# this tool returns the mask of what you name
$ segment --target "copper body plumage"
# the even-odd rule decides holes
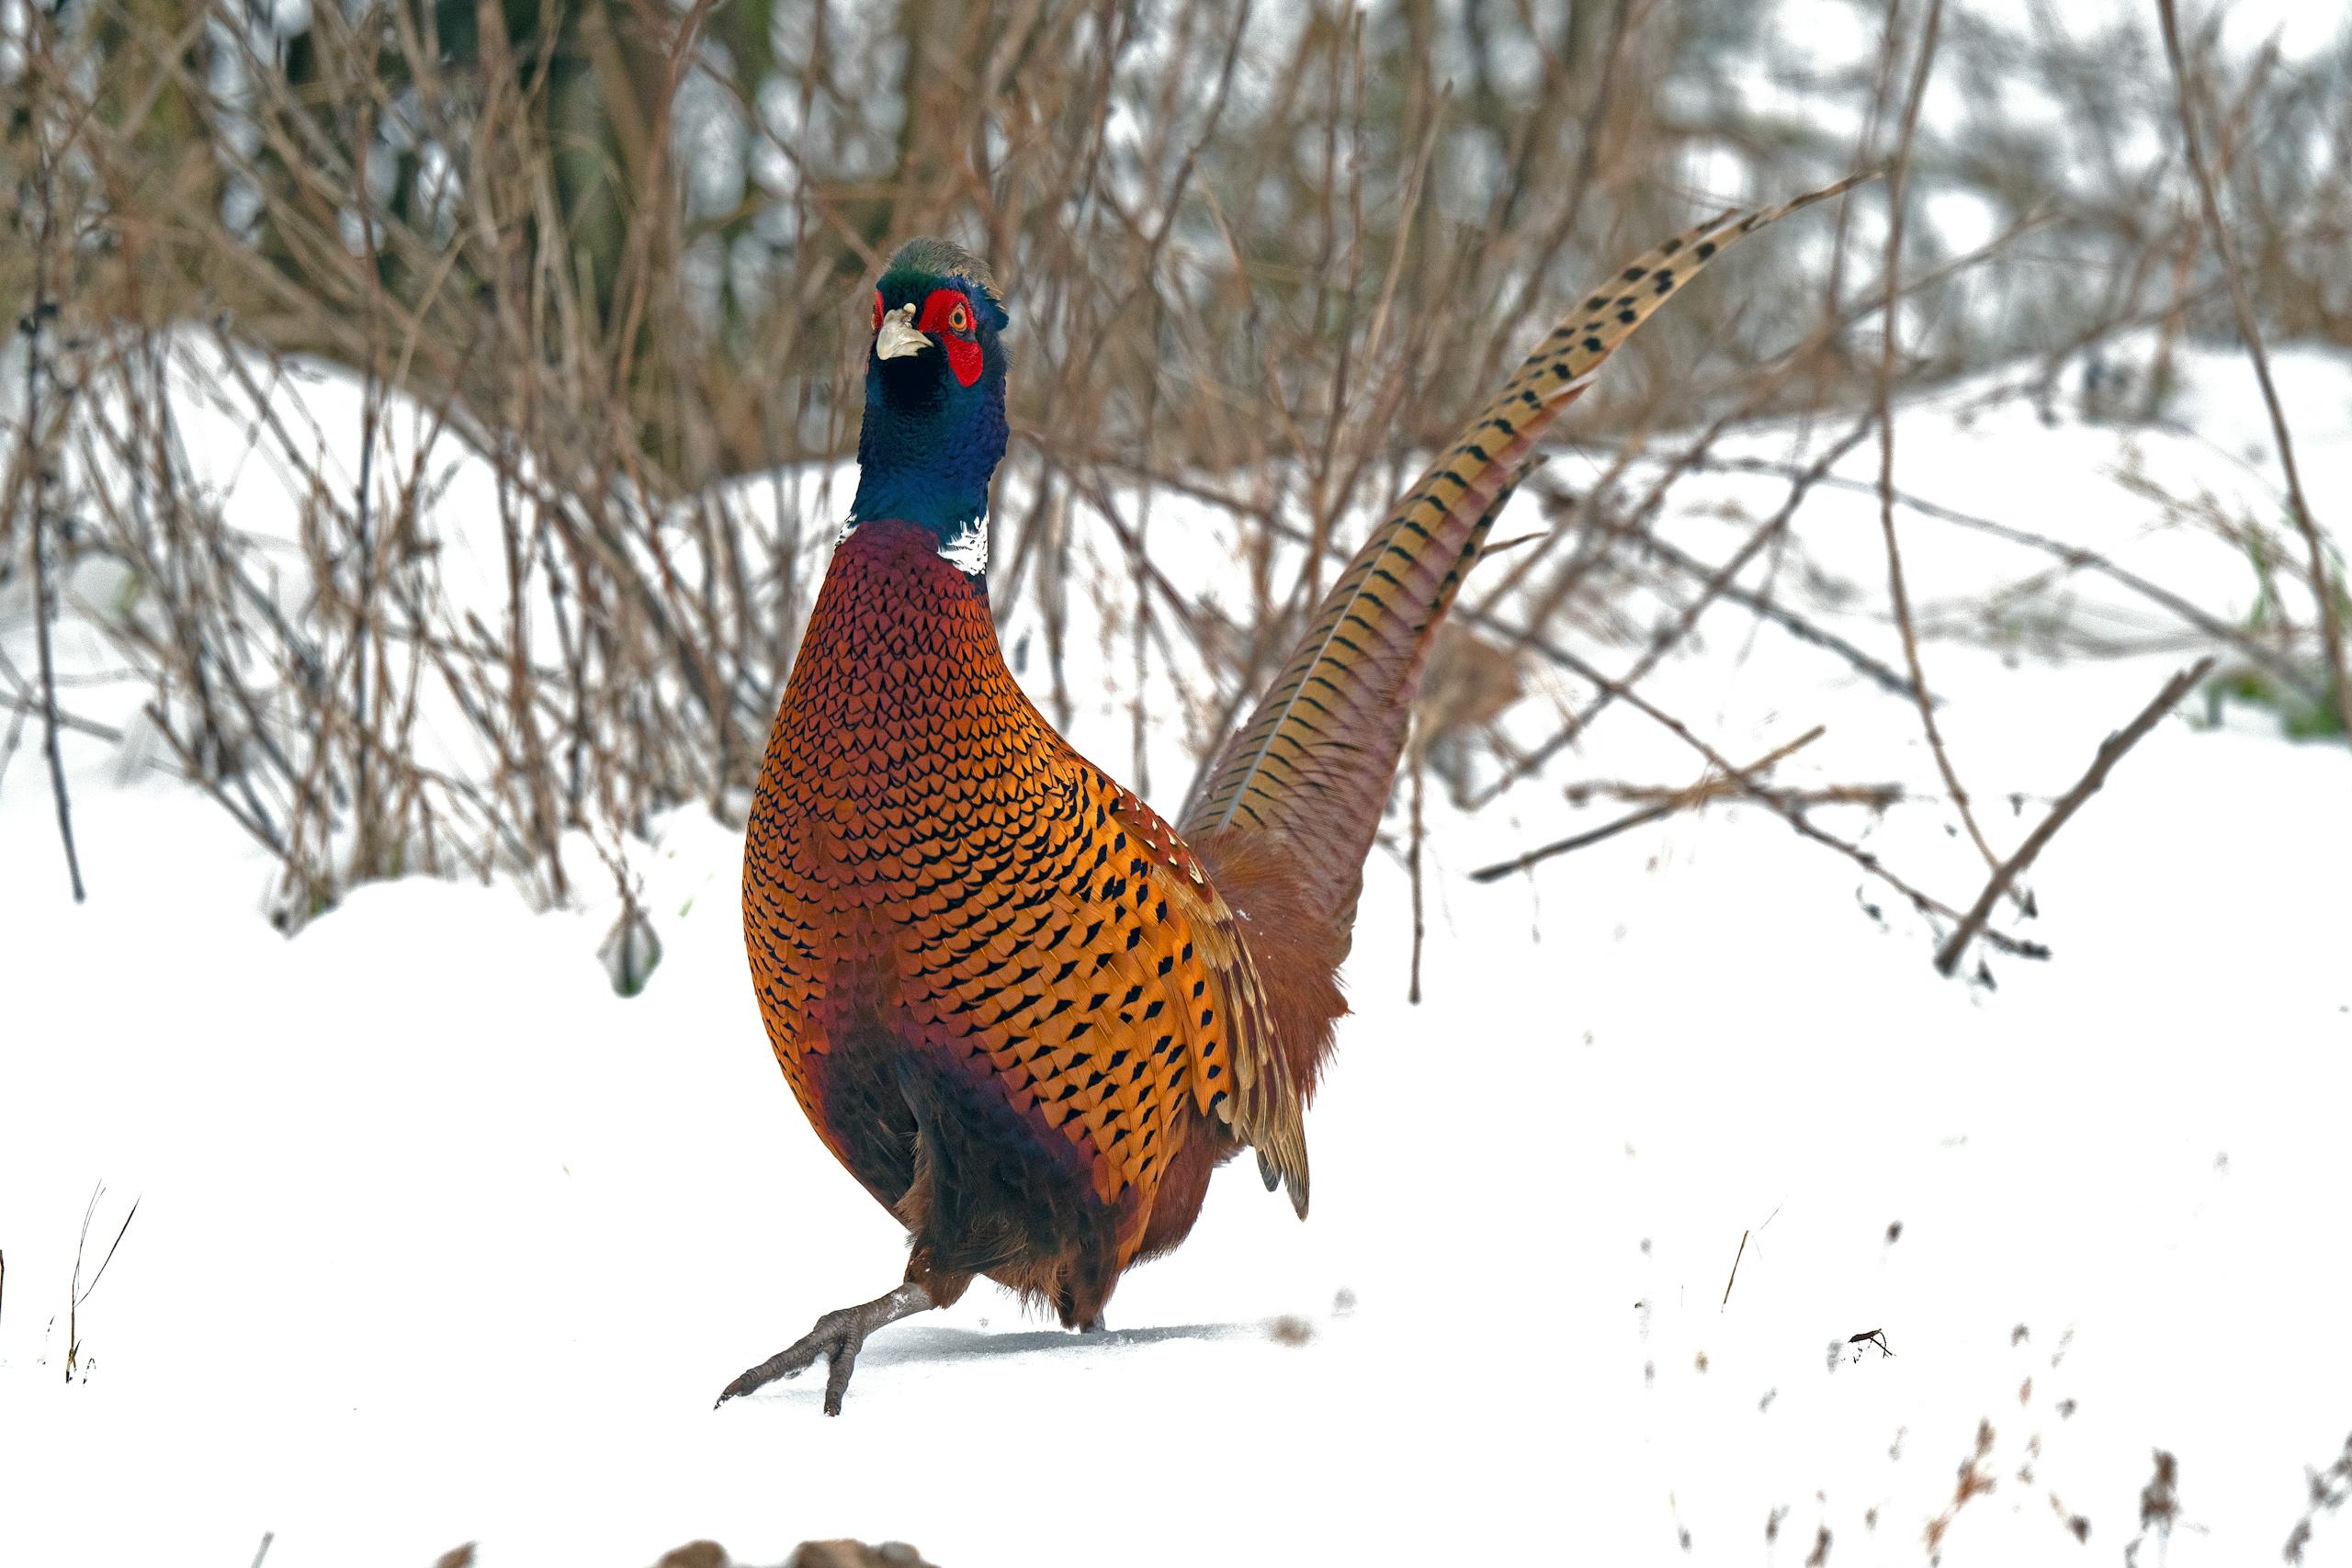
[[[766,1032],[793,1095],[829,1150],[910,1235],[903,1284],[874,1303],[825,1314],[803,1340],[731,1382],[723,1399],[829,1359],[826,1409],[836,1414],[865,1335],[908,1313],[951,1303],[982,1275],[1049,1307],[1069,1327],[1095,1327],[1123,1270],[1185,1238],[1215,1167],[1247,1147],[1265,1181],[1307,1212],[1306,1108],[1344,1007],[1338,987],[1369,848],[1388,795],[1429,641],[1545,428],[1617,344],[1730,242],[1843,185],[1777,209],[1731,214],[1671,239],[1582,299],[1367,539],[1331,590],[1274,686],[1232,737],[1173,827],[1057,735],[1017,685],[1001,654],[983,575],[944,543],[972,502],[916,520],[855,514],[832,558],[777,716],[748,828],[743,893],[747,951]],[[871,473],[896,457],[876,433],[904,427],[918,446],[956,411],[959,384],[931,383],[899,333],[888,366],[870,358],[865,463],[876,495],[931,497],[905,475]],[[940,289],[1004,321],[987,273],[951,245],[910,244],[876,294],[876,321],[906,300],[940,320]],[[986,327],[953,339],[960,386],[1001,399],[997,343]]]
[[[978,585],[942,559],[922,530],[886,522],[859,527],[839,549],[791,679],[756,797],[744,884],[750,961],[773,1044],[796,1097],[830,1149],[915,1235],[910,1275],[944,1302],[982,1272],[1046,1300],[1072,1325],[1094,1320],[1118,1273],[1142,1251],[1171,1166],[1228,1093],[1235,1060],[1270,1048],[1261,990],[1230,908],[1170,827],[1061,740],[1012,680]]]

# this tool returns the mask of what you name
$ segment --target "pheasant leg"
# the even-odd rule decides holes
[[[858,1353],[866,1337],[882,1326],[937,1304],[923,1285],[910,1281],[869,1303],[829,1312],[819,1318],[809,1333],[791,1346],[738,1376],[725,1387],[713,1408],[733,1397],[748,1394],[775,1381],[798,1376],[823,1355],[830,1363],[822,1408],[827,1416],[839,1416]]]

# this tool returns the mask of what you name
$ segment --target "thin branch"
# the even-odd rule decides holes
[[[2347,671],[2344,631],[2327,575],[2324,546],[2301,482],[2293,447],[2250,298],[2221,212],[2214,179],[2204,154],[2180,39],[2174,0],[2157,0],[2167,54],[2175,81],[2186,158],[2197,180],[2209,232],[2226,277],[2240,332],[2245,341],[2276,437],[2295,523],[2307,546],[2310,586],[2315,602],[2339,716],[2347,736],[2352,736],[2352,671]]]
[[[74,900],[82,903],[86,896],[73,830],[70,800],[59,742],[60,728],[51,622],[56,605],[50,569],[48,488],[51,479],[51,459],[40,437],[40,396],[46,362],[46,336],[59,309],[50,291],[55,224],[55,152],[49,143],[47,111],[40,91],[49,73],[47,28],[36,12],[28,12],[28,47],[41,57],[26,65],[32,90],[28,117],[36,141],[34,191],[38,211],[32,305],[19,326],[28,342],[24,367],[24,410],[10,497],[28,496],[31,519],[30,541],[34,576],[34,617],[45,749],[61,838]]]
[[[54,707],[53,702],[47,704],[31,701],[15,693],[0,692],[0,708],[17,714],[40,714],[46,719],[52,715],[59,728],[75,731],[109,743],[120,743],[124,733],[117,728],[82,717],[69,711]]]
[[[78,1309],[95,1292],[139,1208],[139,1200],[135,1199],[105,1258],[87,1286],[82,1284],[81,1274],[90,1226],[105,1190],[103,1182],[96,1183],[86,1207],[77,1243],[74,1266],[69,1288],[69,1329],[64,1380],[71,1384],[80,1362],[80,1343],[78,1334]]]
[[[62,843],[74,902],[85,902],[85,895],[72,824],[71,806],[59,742],[62,727],[56,698],[56,684],[51,624],[55,604],[50,570],[47,507],[40,493],[43,480],[37,474],[33,480],[31,546],[34,570],[34,619],[44,745]],[[37,349],[28,355],[27,381],[34,379],[33,365],[40,358]],[[45,460],[36,453],[31,461],[40,466]]]
[[[1689,634],[1705,610],[1719,598],[1730,599],[1783,625],[1762,595],[1736,588],[1735,580],[1760,551],[1785,533],[1813,484],[1870,432],[1867,419],[1829,447],[1806,470],[1793,478],[1791,490],[1780,509],[1753,533],[1726,562],[1712,570],[1668,544],[1645,526],[1633,536],[1639,547],[1702,580],[1699,592],[1672,622],[1661,627],[1620,682],[1627,687],[1642,679]],[[1590,705],[1570,716],[1539,747],[1512,761],[1473,804],[1485,805],[1522,778],[1539,771],[1562,750],[1577,740],[1614,701],[1606,686]],[[1912,689],[1871,660],[1859,666],[1881,680],[1894,679],[1897,690],[1909,694]],[[1825,633],[1811,637],[1799,630],[1793,634],[1827,648],[1838,640]],[[1655,504],[1672,474],[1652,492]],[[1477,623],[1476,612],[1465,612],[1464,618]]]
[[[133,1202],[98,1269],[87,1287],[81,1288],[81,1299],[85,1300],[93,1293],[110,1263],[138,1210],[141,1199],[134,1199]],[[93,1205],[96,1201],[94,1193]]]
[[[1488,865],[1469,874],[1473,882],[1488,883],[1517,872],[1523,872],[1548,859],[1585,848],[1641,826],[1717,798],[1726,791],[1724,779],[1712,775],[1650,806],[1598,828],[1541,846],[1511,860]],[[1758,778],[1780,761],[1826,734],[1825,727],[1817,725],[1798,738],[1748,765],[1744,773]]]
[[[1967,943],[1982,931],[1991,909],[2063,825],[2102,784],[2116,761],[2135,744],[2211,670],[2214,660],[2210,655],[2173,676],[2152,702],[2124,729],[2111,734],[2101,743],[2086,773],[2054,807],[2015,853],[1997,868],[1978,899],[1936,956],[1936,967],[1947,976],[1952,974]]]
[[[1762,550],[1785,532],[1813,484],[1868,434],[1868,424],[1859,423],[1846,435],[1825,449],[1812,466],[1792,484],[1790,494],[1775,513],[1751,534],[1742,546],[1702,584],[1699,592],[1670,623],[1660,628],[1622,680],[1628,686],[1641,680],[1688,634],[1702,614]],[[1565,728],[1570,739],[1583,733],[1609,705],[1611,698],[1605,691]],[[1912,692],[1923,705],[1929,704],[1916,661],[1911,674]]]
[[[1519,637],[1523,645],[1595,685],[1612,691],[1617,699],[1660,725],[1700,753],[1739,786],[1741,793],[1774,812],[1801,836],[1836,851],[1896,891],[1925,916],[1959,920],[1960,913],[1887,870],[1877,855],[1814,825],[1797,805],[1781,797],[1693,733],[1683,722],[1656,706],[1634,689],[1623,686],[1566,647],[1543,637],[1484,617],[1472,618],[1502,633]],[[2016,956],[2041,959],[2050,957],[2050,950],[2040,943],[2012,937],[1987,927],[1981,933],[1986,941]]]
[[[1920,515],[1993,536],[2051,556],[2071,569],[2099,574],[2176,615],[2201,634],[2226,644],[2315,702],[2325,702],[2324,693],[2292,660],[2229,623],[2094,550],[1988,518],[1955,510],[1897,488],[1895,501]],[[1707,458],[1695,466],[1703,470],[1767,473],[1793,478],[1799,471],[1793,465],[1765,458]],[[1875,487],[1868,481],[1831,474],[1817,481],[1826,488],[1874,493]]]
[[[372,875],[379,869],[378,806],[371,773],[372,733],[369,721],[368,643],[373,630],[376,540],[370,536],[373,465],[384,400],[379,353],[383,338],[383,267],[368,183],[363,170],[352,182],[363,244],[367,284],[363,389],[360,412],[360,447],[353,510],[356,566],[356,601],[353,606],[352,706],[356,784],[353,809],[356,830],[355,876]],[[364,154],[377,140],[373,99],[361,98],[352,144]],[[356,31],[366,39],[365,64],[372,76],[382,29],[372,8],[361,17]]]
[[[1883,308],[1880,362],[1874,388],[1880,451],[1879,497],[1892,602],[1905,655],[1912,694],[1931,751],[1958,814],[1989,869],[1998,862],[1976,820],[1937,723],[1921,662],[1894,522],[1894,441],[1892,394],[1898,333],[1895,280],[1899,276],[1905,228],[1909,165],[1925,88],[1939,39],[1941,0],[1930,0],[1922,40],[1908,89],[1897,149],[1886,173],[1890,217],[1885,268],[1890,283]]]
[[[1788,609],[1766,594],[1725,581],[1719,592],[1723,600],[1778,626],[1796,639],[1840,657],[1850,668],[1886,693],[1908,699],[1915,690],[1904,676],[1843,637]],[[1641,536],[1637,547],[1660,558],[1679,572],[1712,582],[1714,570],[1653,533]]]

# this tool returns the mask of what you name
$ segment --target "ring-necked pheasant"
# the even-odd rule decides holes
[[[857,490],[781,703],[748,826],[742,912],[759,1007],[787,1083],[826,1146],[911,1235],[903,1283],[875,1301],[824,1314],[799,1342],[729,1382],[719,1402],[830,1359],[824,1409],[836,1415],[865,1337],[898,1317],[955,1302],[979,1274],[1055,1308],[1065,1325],[1093,1329],[1123,1270],[1180,1244],[1195,1221],[1212,1169],[1246,1146],[1304,1216],[1309,1190],[1303,1117],[1345,1006],[1336,978],[1429,642],[1542,433],[1648,316],[1727,245],[1845,184],[1773,209],[1727,214],[1670,239],[1581,299],[1368,538],[1337,581],[1280,677],[1173,828],[1056,733],[1012,680],[1000,650],[986,590],[988,487],[1006,445],[1004,305],[984,265],[951,243],[919,238],[898,251],[875,292]]]

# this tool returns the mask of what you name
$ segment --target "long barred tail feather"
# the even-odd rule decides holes
[[[1432,637],[1544,431],[1592,380],[1611,354],[1724,249],[1793,211],[1842,193],[1869,175],[1858,175],[1776,207],[1722,213],[1669,239],[1588,291],[1369,536],[1333,585],[1282,674],[1195,789],[1180,826],[1187,839],[1264,833],[1284,840],[1317,904],[1345,942],[1361,890],[1363,865],[1393,782],[1416,685]]]

